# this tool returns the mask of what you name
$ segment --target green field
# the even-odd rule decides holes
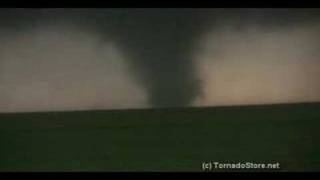
[[[225,107],[130,110],[90,111],[65,112],[25,113],[0,113],[0,171],[202,171],[202,163],[215,161],[225,163],[250,162],[261,163],[280,163],[280,171],[320,171],[320,103],[315,103],[301,104]]]

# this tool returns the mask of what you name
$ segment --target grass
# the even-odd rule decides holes
[[[28,113],[0,113],[0,171],[202,171],[202,163],[215,161],[229,163],[245,162],[266,163],[280,162],[280,171],[320,171],[320,103],[307,103],[305,104],[294,104],[251,106],[219,107],[207,108],[183,108],[161,109],[131,110],[90,111]]]

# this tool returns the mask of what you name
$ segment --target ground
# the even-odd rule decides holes
[[[307,103],[305,104],[294,104],[251,106],[199,108],[183,108],[161,109],[130,110],[88,111],[29,113],[0,113],[0,171],[202,171],[202,163],[207,162],[236,163],[240,162],[269,163],[280,162],[280,169],[275,171],[320,171],[320,130],[320,103]],[[211,171],[219,171],[217,168]]]

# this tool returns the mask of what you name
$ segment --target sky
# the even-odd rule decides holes
[[[320,9],[172,9],[1,9],[0,17],[0,112],[58,111],[73,110],[147,108],[235,105],[306,102],[320,102],[320,59]]]

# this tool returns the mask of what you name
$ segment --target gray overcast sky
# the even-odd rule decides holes
[[[157,107],[202,106],[278,103],[320,101],[320,59],[319,43],[320,23],[320,9],[1,9],[0,17],[0,112],[68,110],[135,108]]]

